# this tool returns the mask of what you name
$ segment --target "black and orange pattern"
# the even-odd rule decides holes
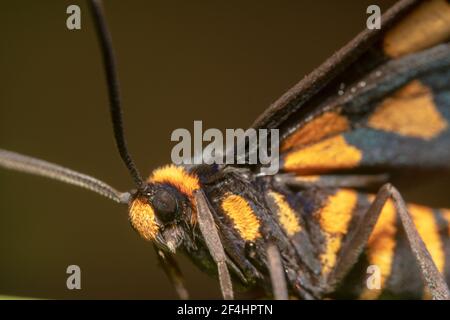
[[[122,194],[100,180],[47,162],[0,149],[0,167],[44,176],[82,187],[129,206],[129,218],[134,229],[146,240],[153,242],[161,261],[170,261],[165,267],[181,297],[186,297],[178,268],[170,255],[178,251],[185,253],[203,270],[219,277],[224,298],[233,298],[228,268],[237,285],[246,288],[261,288],[269,296],[273,293],[272,279],[286,280],[291,297],[306,299],[341,298],[369,299],[384,298],[429,298],[430,294],[422,278],[424,274],[435,298],[449,298],[448,290],[441,275],[450,283],[450,209],[433,209],[417,204],[407,205],[412,221],[399,202],[399,196],[390,184],[380,188],[392,197],[382,207],[374,192],[394,174],[407,171],[413,180],[417,171],[435,170],[450,173],[450,2],[443,0],[401,0],[383,16],[381,30],[366,30],[278,100],[258,118],[252,128],[280,129],[281,171],[273,176],[267,176],[259,165],[216,165],[168,166],[155,170],[148,180],[143,180],[128,151],[123,130],[119,95],[116,85],[110,85],[111,111],[119,152],[138,188]],[[99,1],[92,2],[106,63],[109,83],[116,84],[113,57],[105,22]],[[367,286],[369,265],[379,269],[380,288]],[[287,298],[284,290],[274,295],[280,298]],[[416,240],[416,246],[410,246],[412,237]],[[430,253],[423,249],[419,236]],[[400,220],[397,210],[403,213]]]
[[[384,16],[382,29],[378,31],[365,31],[312,74],[289,91],[269,108],[254,124],[254,128],[280,128],[282,174],[289,174],[303,184],[301,188],[280,183],[277,177],[260,177],[252,174],[257,169],[252,167],[223,173],[214,182],[203,187],[217,213],[217,223],[223,237],[224,246],[245,285],[256,284],[266,288],[270,282],[263,248],[268,239],[275,239],[282,255],[291,294],[301,298],[350,298],[365,299],[388,298],[429,298],[428,294],[392,202],[387,202],[361,256],[355,266],[337,286],[328,286],[328,278],[339,261],[340,255],[375,196],[363,189],[327,187],[320,184],[324,176],[332,176],[333,184],[339,185],[339,176],[361,175],[391,174],[403,170],[450,170],[450,25],[450,4],[444,0],[426,1],[401,1]],[[450,284],[449,210],[433,209],[411,203],[408,207],[420,234],[437,267]],[[378,291],[366,287],[368,265],[377,265],[381,273],[381,287]]]

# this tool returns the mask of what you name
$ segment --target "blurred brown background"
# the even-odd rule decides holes
[[[269,104],[365,27],[367,5],[377,3],[384,11],[395,1],[258,1],[135,1],[106,0],[105,5],[117,55],[125,110],[125,120],[130,148],[142,172],[147,174],[154,168],[170,161],[170,133],[177,127],[193,128],[193,120],[203,120],[205,128],[246,128]],[[0,147],[46,159],[95,176],[122,190],[132,187],[132,182],[120,160],[115,148],[109,118],[104,75],[88,9],[84,1],[3,1],[0,13]],[[151,245],[141,240],[128,224],[127,209],[87,191],[33,176],[0,170],[0,294],[45,298],[94,298],[159,299],[176,297],[164,273],[158,268]],[[193,298],[220,298],[218,284],[192,266],[186,258],[179,257]],[[82,8],[82,30],[69,32],[66,27],[66,6],[77,3]],[[66,290],[66,267],[71,264],[80,265],[82,272],[82,291]]]

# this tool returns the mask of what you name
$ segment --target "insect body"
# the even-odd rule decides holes
[[[47,176],[84,187],[128,206],[131,225],[146,240],[152,241],[181,298],[188,297],[172,254],[184,251],[202,270],[218,276],[224,298],[233,298],[233,282],[247,288],[260,287],[270,296],[281,299],[291,296],[304,299],[339,298],[377,298],[392,297],[450,299],[446,281],[450,282],[450,211],[405,204],[398,190],[388,183],[390,174],[399,170],[430,169],[450,170],[450,44],[450,6],[446,0],[400,2],[384,15],[382,30],[366,30],[278,100],[255,121],[253,128],[280,129],[281,171],[273,176],[261,174],[259,165],[222,165],[168,166],[155,170],[147,180],[143,180],[128,151],[122,128],[120,99],[110,38],[99,2],[91,2],[104,56],[111,101],[111,111],[118,149],[136,184],[137,190],[121,193],[95,179],[46,162],[7,151],[0,151],[0,166]],[[375,288],[368,286],[368,270],[374,270],[380,275]],[[367,193],[367,187],[381,186],[377,194]]]

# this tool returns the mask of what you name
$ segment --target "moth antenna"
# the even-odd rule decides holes
[[[128,169],[135,183],[140,190],[144,189],[145,184],[128,150],[124,129],[121,102],[120,88],[117,73],[116,61],[112,45],[112,39],[107,24],[101,0],[89,0],[91,10],[93,14],[93,18],[100,44],[104,67],[105,69],[110,105],[110,110],[114,133],[116,143],[120,156]]]
[[[49,178],[90,190],[114,201],[120,203],[128,204],[131,197],[130,192],[119,192],[104,182],[92,177],[55,164],[49,162],[6,150],[0,149],[0,166],[9,169],[32,174]]]

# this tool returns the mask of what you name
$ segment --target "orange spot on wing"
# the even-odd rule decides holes
[[[221,206],[226,215],[231,219],[235,228],[239,233],[242,238],[247,241],[253,241],[260,237],[259,229],[260,227],[260,223],[247,200],[242,197],[238,195],[233,194],[229,194],[223,199]]]
[[[395,58],[431,47],[441,42],[447,41],[450,36],[450,4],[445,0],[433,0],[431,1],[425,1],[415,9],[398,24],[386,33],[383,45],[385,53],[389,56]]]
[[[392,200],[388,200],[384,206],[372,233],[369,238],[367,245],[366,253],[369,264],[378,266],[380,270],[381,276],[380,282],[381,284],[381,289],[370,289],[366,287],[365,288],[360,295],[359,299],[374,299],[378,298],[383,288],[385,287],[386,281],[392,271],[392,267],[395,251],[396,220],[396,211]],[[369,196],[370,201],[374,200],[375,196]]]
[[[310,144],[331,135],[343,132],[349,129],[348,120],[344,116],[340,115],[336,112],[327,112],[312,120],[294,132],[282,143],[281,150],[283,151],[295,146]]]
[[[148,202],[142,199],[137,198],[133,200],[129,208],[129,216],[131,223],[134,228],[144,239],[149,241],[154,240],[158,232],[159,228],[155,220],[155,216],[153,208],[148,204]]]
[[[432,94],[429,89],[418,81],[414,80],[383,101],[377,108],[368,121],[368,125],[373,128],[394,133],[405,136],[420,138],[427,140],[434,138],[449,126],[434,104]]]
[[[278,208],[277,213],[280,223],[283,228],[288,236],[292,236],[302,230],[300,225],[298,219],[297,215],[286,200],[284,196],[276,192],[271,191],[269,194],[275,201]]]
[[[331,271],[336,264],[336,258],[342,244],[342,240],[348,229],[349,224],[353,215],[354,210],[357,204],[357,194],[354,190],[341,189],[327,199],[325,206],[316,213],[320,225],[323,231],[326,240],[325,249],[320,258],[323,266],[322,273],[326,275]]]
[[[312,145],[289,153],[285,156],[284,169],[288,171],[293,171],[304,174],[314,173],[327,171],[335,169],[348,169],[353,168],[359,164],[362,158],[362,152],[355,147],[347,144],[343,136],[339,135],[340,136],[331,137]]]

